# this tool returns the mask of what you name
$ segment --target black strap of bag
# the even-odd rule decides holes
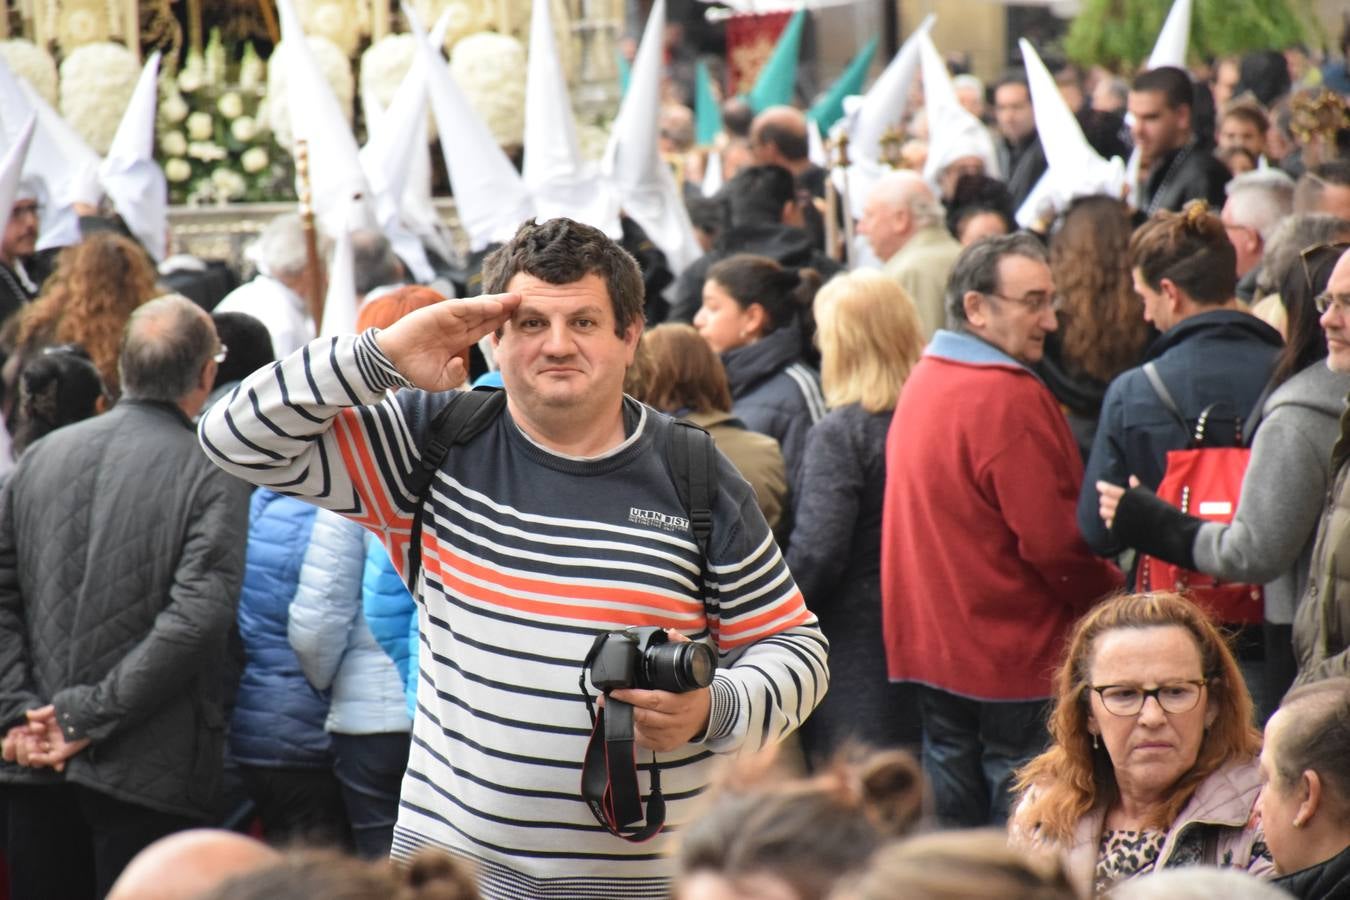
[[[1144,363],[1143,370],[1159,400],[1190,437],[1192,447],[1200,447],[1204,445],[1211,414],[1218,404],[1210,404],[1202,412],[1193,431],[1153,362]],[[1234,421],[1234,439],[1238,445],[1244,445],[1244,432],[1241,418]],[[1248,429],[1248,434],[1254,431],[1260,415]],[[1257,406],[1258,414],[1263,403],[1264,393]]]
[[[411,590],[415,589],[417,577],[421,567],[421,541],[425,503],[432,483],[451,447],[467,443],[484,430],[499,416],[506,403],[506,392],[495,388],[481,388],[455,394],[435,416],[430,425],[430,439],[422,451],[419,467],[413,472],[412,485],[416,504],[410,533],[406,582]]]

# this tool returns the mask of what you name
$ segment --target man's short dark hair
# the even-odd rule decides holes
[[[130,398],[176,403],[193,391],[208,359],[218,351],[220,344],[210,317],[188,298],[173,293],[144,303],[132,313],[125,328],[119,358],[119,374],[123,395]]]
[[[1261,104],[1268,107],[1291,90],[1291,81],[1287,62],[1283,54],[1276,50],[1258,50],[1243,55],[1239,65],[1239,81],[1234,90],[1235,96],[1250,92]]]
[[[1008,71],[1003,74],[994,84],[991,91],[991,96],[995,94],[1001,88],[1011,85],[1015,85],[1024,88],[1029,96],[1029,84],[1024,74],[1014,71]]]
[[[759,143],[773,145],[785,159],[792,161],[803,160],[807,158],[809,150],[807,134],[805,129],[799,131],[780,123],[770,121],[762,122],[754,132],[754,139]]]
[[[1168,108],[1175,110],[1182,106],[1189,108],[1194,106],[1195,91],[1189,75],[1181,68],[1170,66],[1162,66],[1142,72],[1133,81],[1131,89],[1135,93],[1156,92],[1161,93]]]
[[[1021,231],[1006,235],[992,236],[979,240],[962,250],[956,261],[949,280],[946,294],[948,322],[960,330],[966,328],[965,293],[973,291],[984,294],[994,294],[1000,292],[999,264],[1004,257],[1017,256],[1048,263],[1048,254],[1042,242],[1030,233]]]
[[[728,223],[732,227],[754,224],[780,224],[785,205],[796,198],[796,189],[793,177],[787,169],[776,165],[762,165],[744,168],[724,187],[721,196],[726,208]]]
[[[398,283],[402,276],[402,266],[388,239],[382,232],[371,229],[361,229],[351,233],[351,249],[356,293],[358,297],[363,296],[375,288]]]
[[[724,130],[729,136],[745,138],[749,137],[754,115],[752,107],[742,98],[734,97],[724,102],[721,109]]]
[[[571,284],[593,274],[599,276],[605,283],[615,319],[616,333],[622,338],[634,322],[642,323],[644,313],[644,283],[637,263],[629,253],[598,229],[570,219],[559,217],[541,223],[532,219],[525,222],[508,242],[487,256],[483,264],[483,290],[487,295],[507,292],[507,286],[516,274],[523,273],[555,285]]]

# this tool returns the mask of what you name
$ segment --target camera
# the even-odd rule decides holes
[[[705,687],[711,683],[716,666],[716,660],[711,650],[705,644],[694,642],[671,643],[664,629],[647,626],[635,627],[599,634],[588,657],[590,678],[595,688],[605,693],[617,688],[634,688],[682,693]]]

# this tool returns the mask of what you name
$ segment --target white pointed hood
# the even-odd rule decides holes
[[[106,156],[98,169],[103,188],[130,231],[158,263],[165,257],[166,249],[168,190],[163,171],[154,159],[154,141],[160,55],[158,51],[147,60]]]
[[[18,195],[25,161],[36,126],[36,114],[30,114],[18,133],[17,139],[9,143],[0,164],[0,218],[4,218],[0,225],[0,233],[7,225],[8,219]]]
[[[845,97],[845,116],[833,131],[842,128],[849,135],[848,154],[850,162],[848,169],[849,205],[854,219],[862,218],[867,196],[874,184],[889,169],[881,160],[881,139],[887,132],[902,127],[908,110],[910,91],[920,66],[920,38],[928,34],[936,21],[936,14],[930,13],[908,37],[879,77],[862,97]],[[836,169],[833,173],[836,189],[842,192],[844,188],[843,173]]]
[[[828,155],[818,122],[814,119],[808,119],[807,125],[808,149],[808,159],[812,164],[822,168],[828,168]]]
[[[287,101],[294,136],[307,142],[314,213],[323,231],[335,235],[343,228],[348,203],[355,199],[366,212],[353,211],[353,215],[364,215],[367,221],[374,220],[370,189],[360,164],[358,148],[350,127],[333,92],[313,56],[292,0],[278,0],[285,66]]]
[[[701,185],[701,191],[704,197],[713,197],[722,187],[724,183],[721,156],[719,151],[714,150],[709,153],[705,163],[704,175]]]
[[[1047,159],[1047,170],[1016,213],[1018,225],[1026,228],[1035,220],[1042,204],[1048,200],[1058,212],[1063,212],[1074,198],[1100,193],[1119,198],[1125,182],[1125,168],[1121,158],[1103,159],[1087,141],[1075,116],[1066,103],[1051,74],[1030,43],[1023,38],[1018,43],[1023,56],[1036,126]]]
[[[545,219],[563,216],[597,227],[614,239],[621,237],[617,199],[596,166],[582,158],[566,78],[558,53],[548,0],[535,0],[532,5],[530,40],[528,52],[525,112],[523,177],[533,196],[539,217]]]
[[[504,242],[512,236],[522,222],[535,214],[534,205],[524,182],[455,82],[446,63],[431,47],[414,10],[406,3],[402,8],[417,41],[417,52],[424,60],[430,98],[442,149],[461,224],[469,236],[471,249],[476,252],[495,242]]]
[[[330,337],[355,332],[358,301],[356,294],[354,264],[350,229],[352,225],[350,221],[335,236],[332,253],[327,269],[328,282],[319,337]]]
[[[1174,0],[1173,4],[1159,34],[1145,69],[1150,69],[1166,66],[1173,66],[1185,69],[1191,28],[1192,8],[1192,0]]]
[[[992,177],[1000,177],[1000,168],[991,134],[981,121],[959,104],[949,72],[929,34],[925,33],[919,38],[921,67],[923,75],[925,105],[930,136],[927,161],[922,174],[936,192],[942,171],[955,161],[965,157],[980,157],[984,163],[985,173]]]
[[[97,184],[98,156],[62,117],[22,79],[16,76],[0,56],[0,119],[6,147],[18,140],[23,125],[30,116],[36,116],[36,123],[23,170],[23,175],[32,177],[40,183],[44,208],[37,245],[38,250],[72,245],[80,241],[79,217],[72,206],[77,202],[97,205],[102,196]]]
[[[607,146],[604,169],[607,181],[617,192],[624,211],[644,230],[655,245],[663,251],[671,271],[677,275],[702,254],[678,186],[659,150],[659,114],[666,16],[666,0],[655,0],[631,72],[628,90],[624,97]]]

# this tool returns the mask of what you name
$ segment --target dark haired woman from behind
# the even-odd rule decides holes
[[[1045,356],[1035,369],[1064,409],[1084,460],[1091,448],[1107,387],[1117,375],[1140,362],[1148,337],[1148,325],[1139,312],[1139,302],[1132,283],[1128,251],[1132,230],[1129,208],[1116,198],[1099,195],[1074,200],[1050,242],[1050,262],[1055,286],[1063,305],[1058,313],[1059,329],[1046,337]]]
[[[19,376],[19,393],[12,445],[13,454],[16,459],[35,441],[58,428],[89,418],[97,413],[104,398],[104,387],[97,368],[79,345],[63,345],[48,348],[28,361]]]
[[[1231,581],[1264,584],[1264,677],[1253,689],[1264,718],[1294,680],[1297,668],[1292,643],[1294,613],[1308,586],[1312,556],[1324,498],[1332,482],[1332,449],[1340,433],[1340,418],[1350,386],[1350,374],[1334,372],[1324,363],[1329,349],[1316,306],[1346,245],[1308,248],[1279,285],[1280,297],[1287,312],[1289,340],[1279,357],[1267,394],[1237,508],[1230,523],[1208,522],[1181,512],[1142,487],[1127,490],[1111,484],[1101,488],[1101,514],[1119,539],[1147,554]]]
[[[789,486],[796,491],[808,430],[824,414],[825,404],[817,372],[804,361],[805,349],[809,338],[810,306],[821,280],[813,269],[791,270],[766,257],[738,254],[713,265],[703,287],[703,303],[693,323],[712,349],[722,355],[733,398],[733,414],[751,429],[778,440],[787,466]]]

